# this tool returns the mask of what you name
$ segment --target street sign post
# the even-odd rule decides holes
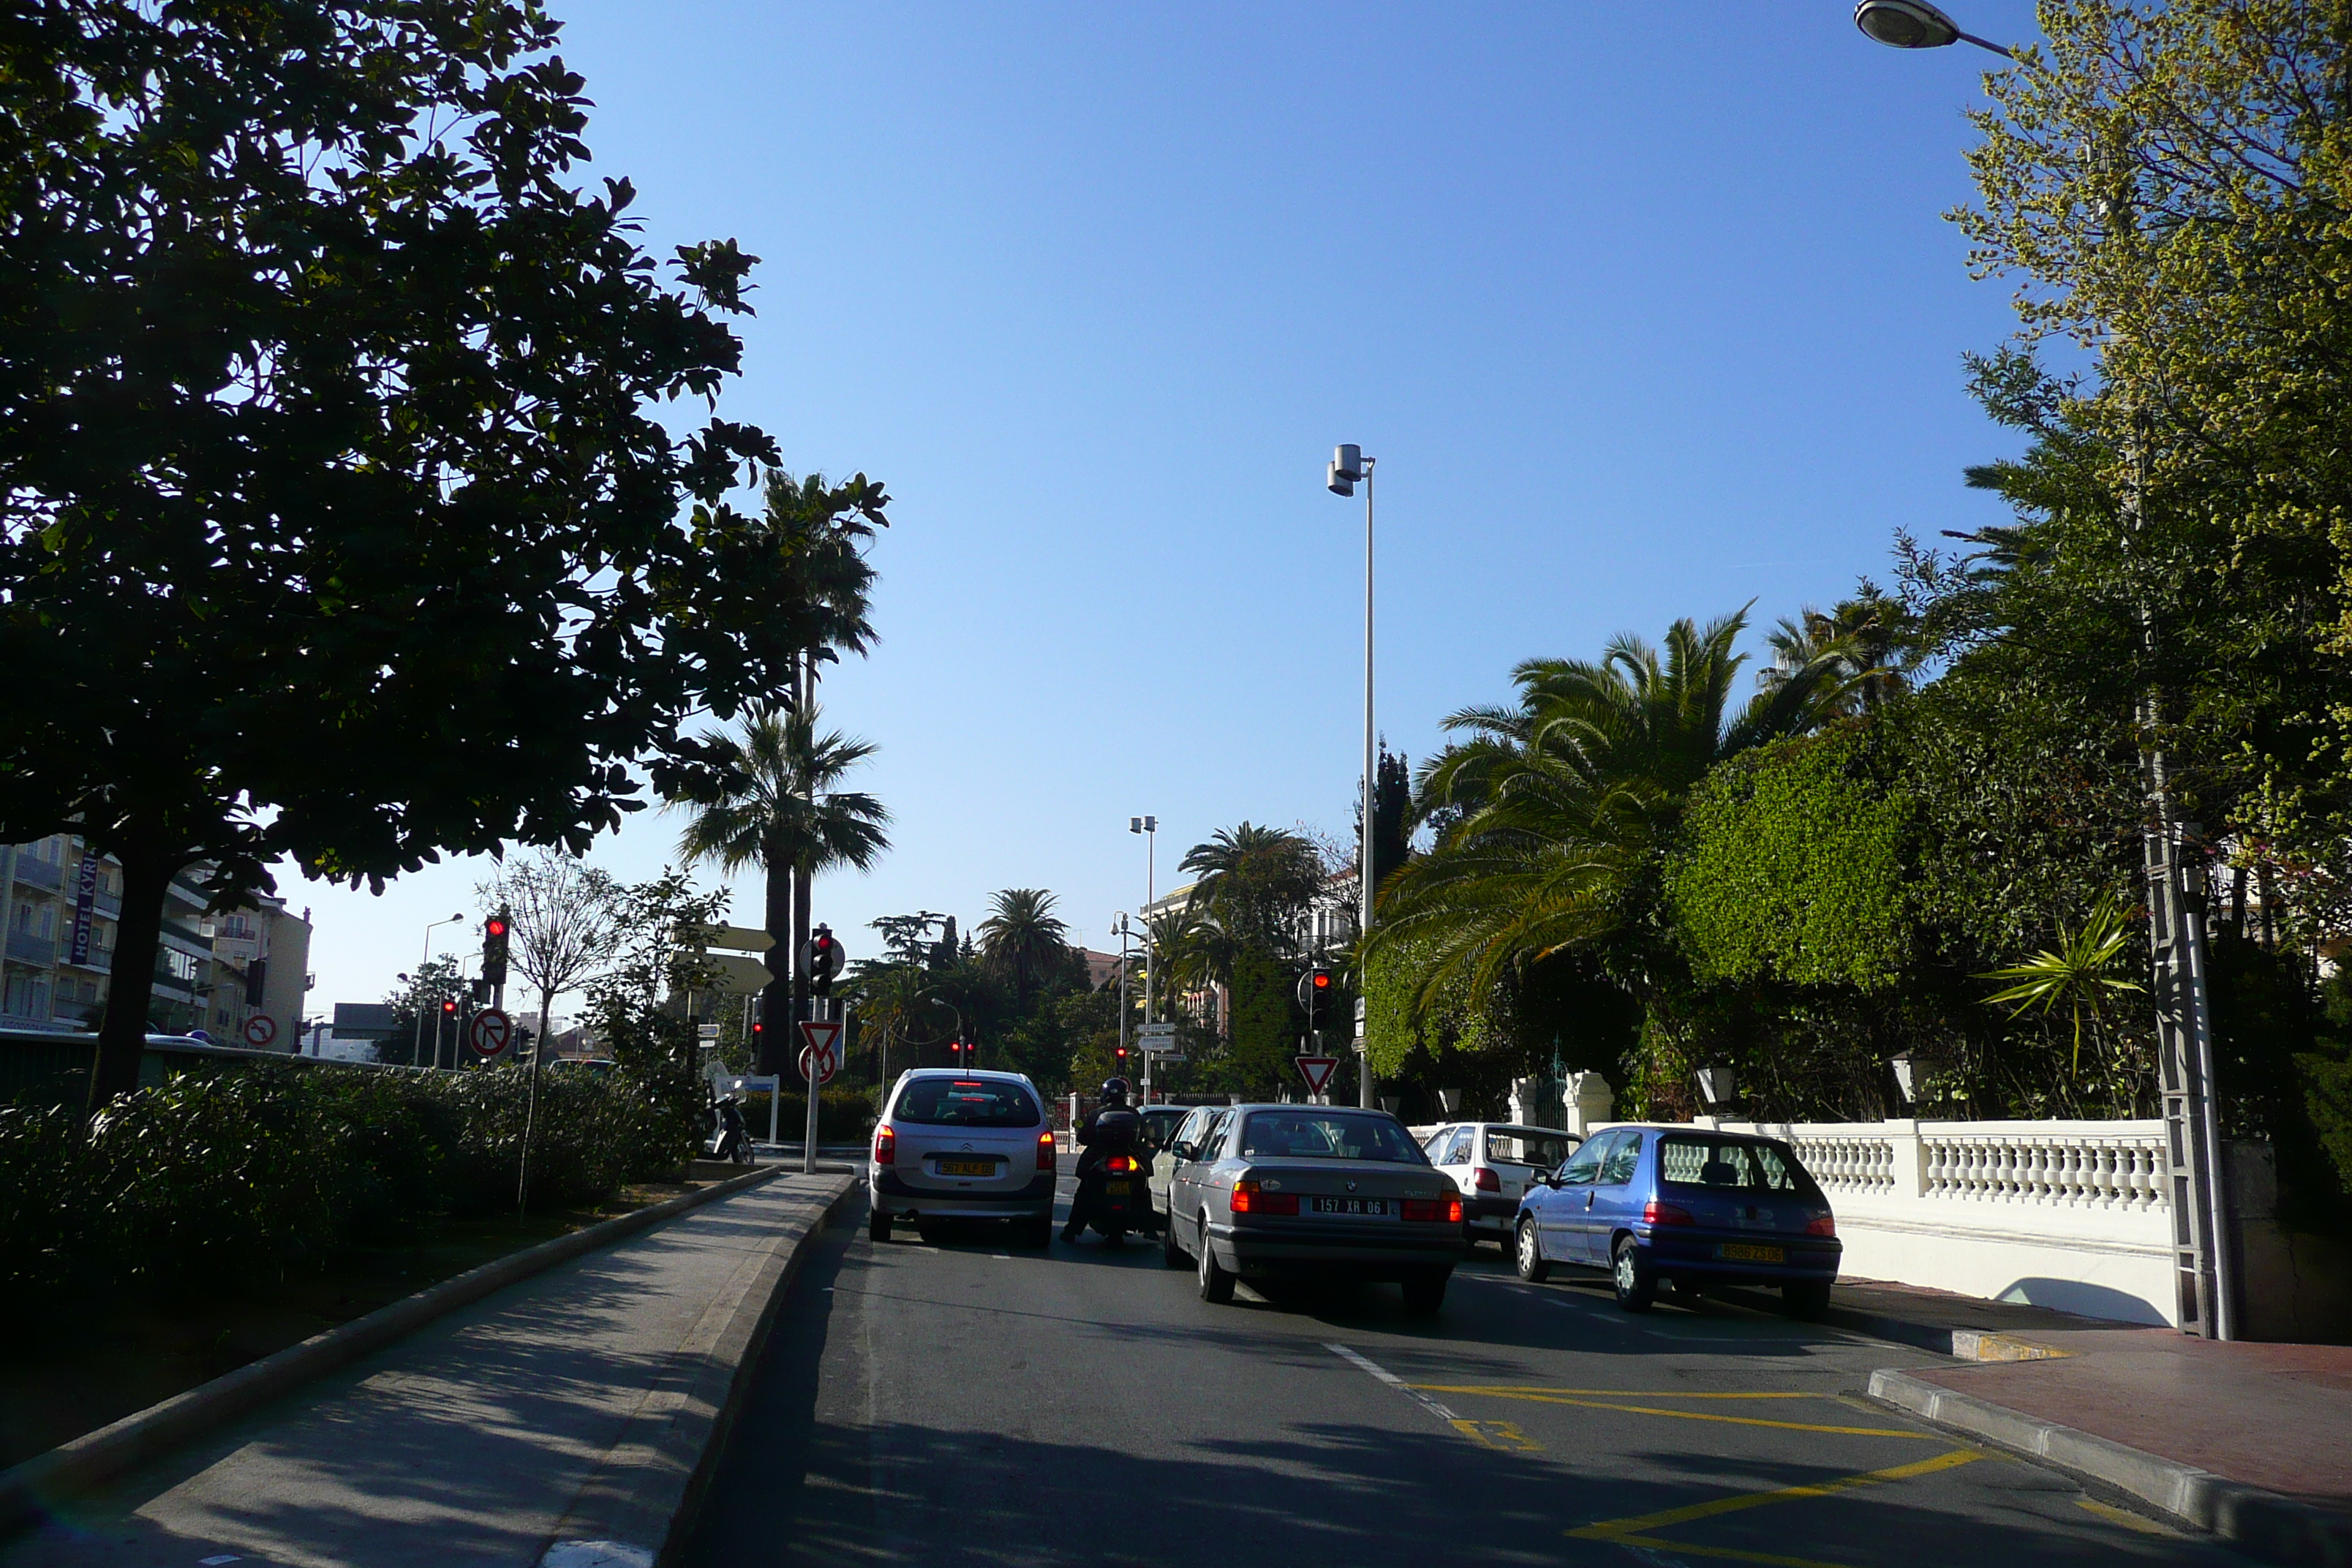
[[[803,1173],[814,1173],[821,1086],[837,1073],[840,1063],[837,1047],[843,1033],[843,1023],[831,1019],[808,1019],[798,1024],[805,1045],[799,1058],[802,1074],[807,1088],[803,1157]]]
[[[1295,1058],[1296,1064],[1306,1082],[1310,1094],[1319,1097],[1325,1093],[1338,1063],[1338,1058],[1317,1055],[1300,1055]]]
[[[467,1027],[467,1045],[479,1056],[486,1058],[498,1056],[507,1048],[513,1037],[513,1026],[508,1015],[497,1008],[488,1008],[476,1014]]]
[[[256,1016],[246,1023],[243,1029],[243,1036],[247,1044],[254,1048],[266,1048],[274,1041],[277,1031],[275,1021],[267,1015]]]

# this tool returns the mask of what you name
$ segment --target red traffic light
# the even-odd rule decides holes
[[[1332,983],[1328,971],[1318,970],[1313,973],[1311,982],[1313,988],[1318,992],[1328,990]]]
[[[496,916],[492,916],[485,921],[485,934],[494,938],[507,934],[508,923],[505,920]]]
[[[457,1010],[457,1003],[453,999],[445,999],[442,1005],[442,1011],[446,1014],[455,1014]]]

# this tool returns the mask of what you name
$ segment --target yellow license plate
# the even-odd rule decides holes
[[[1103,1190],[1106,1195],[1119,1196],[1126,1196],[1130,1194],[1130,1184],[1126,1181],[1106,1181]]]
[[[1781,1247],[1748,1244],[1719,1244],[1716,1255],[1722,1260],[1743,1261],[1778,1264],[1785,1261],[1785,1249]]]
[[[983,1177],[992,1175],[995,1170],[995,1162],[989,1160],[944,1160],[938,1161],[938,1170],[944,1175],[976,1176]]]

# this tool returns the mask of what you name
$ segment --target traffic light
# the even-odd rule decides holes
[[[482,979],[493,987],[503,985],[507,978],[509,959],[510,919],[508,911],[502,909],[485,921],[482,957]]]
[[[477,1006],[487,1005],[491,1000],[492,989],[490,981],[487,978],[477,978],[470,983],[470,999]]]
[[[1128,1046],[1121,1044],[1116,1047],[1116,1064],[1121,1076],[1125,1074],[1129,1066],[1130,1051]]]
[[[1328,967],[1318,964],[1309,968],[1299,979],[1297,995],[1300,1005],[1311,1014],[1318,1012],[1329,1001],[1333,988],[1333,978]]]
[[[843,957],[839,942],[826,925],[818,924],[805,944],[804,954],[813,994],[822,996],[828,994],[833,979],[843,966]]]
[[[455,998],[446,998],[442,1002],[441,1006],[442,1013],[446,1016],[455,1016],[458,1010],[458,1004]]]

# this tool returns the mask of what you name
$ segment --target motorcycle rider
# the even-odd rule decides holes
[[[1124,1079],[1114,1077],[1102,1085],[1099,1102],[1082,1122],[1075,1136],[1081,1149],[1076,1167],[1077,1187],[1072,1202],[1070,1217],[1062,1233],[1063,1241],[1075,1244],[1093,1214],[1098,1195],[1101,1163],[1111,1154],[1139,1154],[1142,1145],[1142,1121],[1127,1104],[1130,1087]]]

